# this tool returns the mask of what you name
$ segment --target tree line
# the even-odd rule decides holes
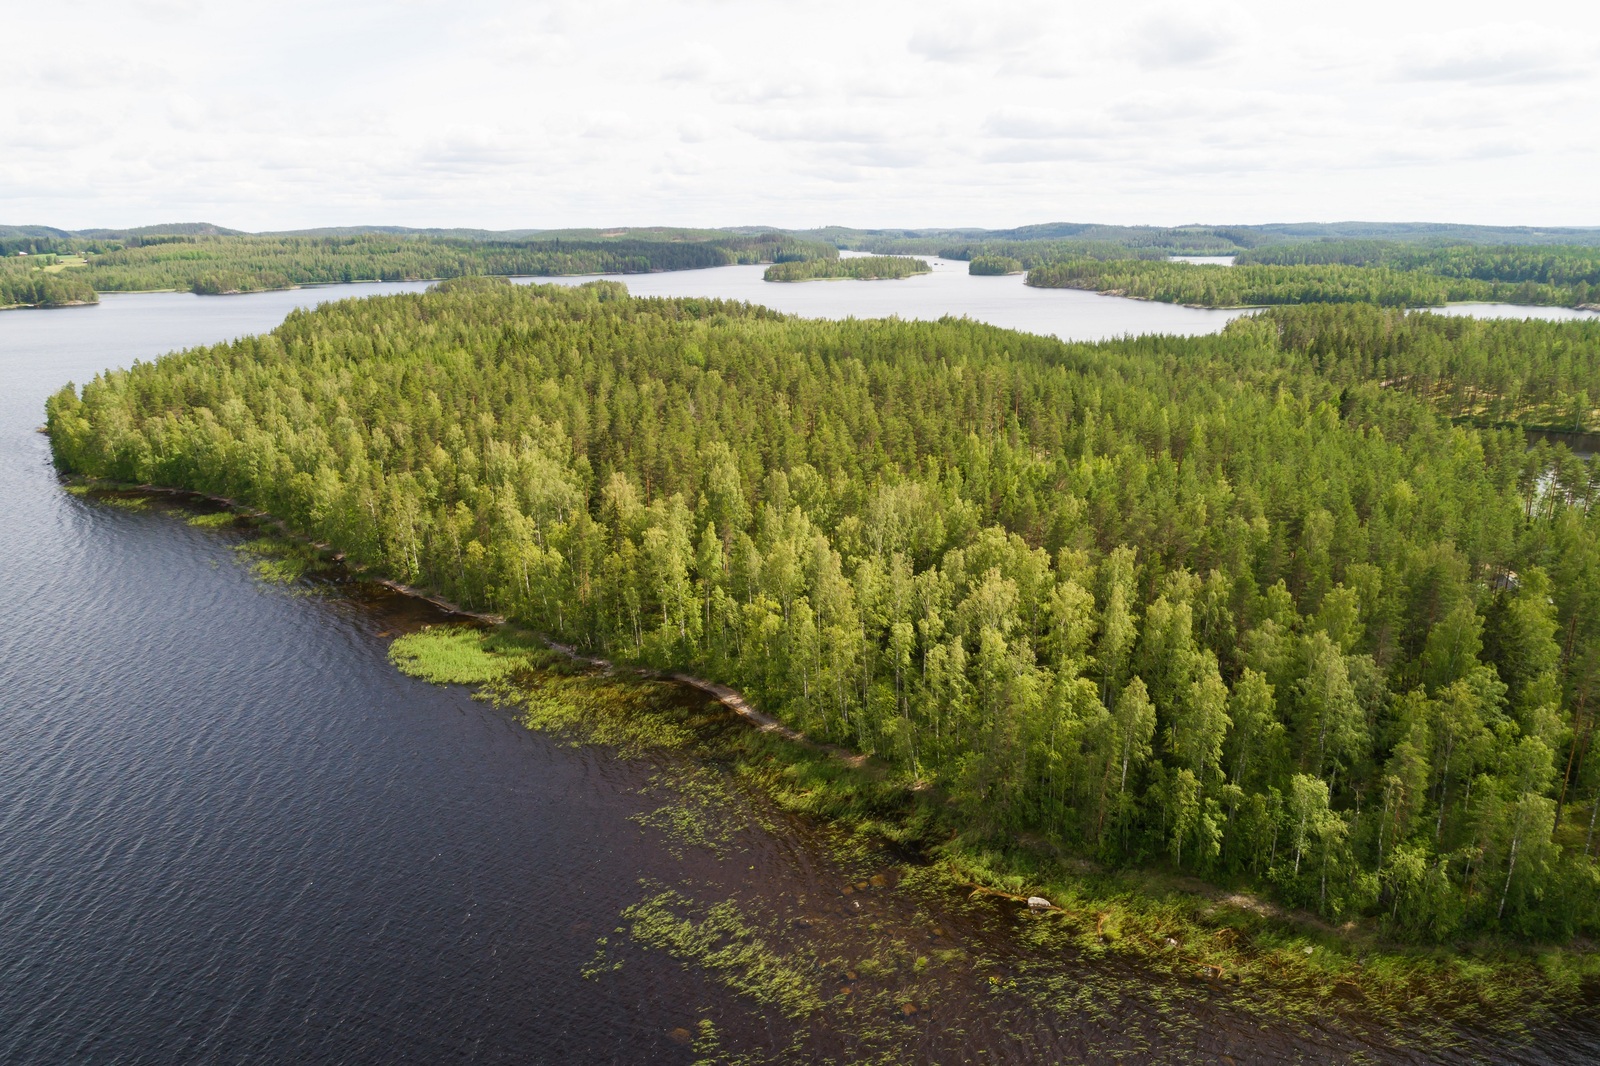
[[[1066,850],[1112,864],[1156,864],[1262,890],[1335,919],[1373,915],[1395,935],[1438,941],[1481,929],[1546,939],[1600,933],[1600,763],[1591,750],[1600,671],[1600,468],[1559,448],[1530,450],[1520,428],[1456,425],[1448,374],[1469,378],[1481,403],[1509,371],[1556,403],[1594,374],[1597,333],[1582,324],[1454,323],[1354,306],[1283,308],[1239,320],[1218,336],[1070,344],[962,320],[814,322],[725,301],[634,299],[617,283],[522,288],[469,278],[419,294],[346,301],[294,313],[273,333],[173,355],[63,389],[47,405],[52,444],[64,469],[118,480],[189,487],[261,506],[369,567],[619,660],[687,670],[737,686],[793,726],[880,757],[905,781],[944,788],[975,832],[1039,834]]]

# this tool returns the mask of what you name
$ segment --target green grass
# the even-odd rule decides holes
[[[238,521],[238,516],[230,512],[223,511],[193,515],[187,519],[187,524],[194,527],[216,529],[233,527]]]

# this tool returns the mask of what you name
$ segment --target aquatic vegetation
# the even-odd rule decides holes
[[[543,650],[508,636],[468,626],[435,625],[396,638],[389,650],[389,658],[403,673],[439,684],[480,685],[499,680],[515,670],[529,667],[532,656]]]
[[[732,989],[789,1016],[798,1017],[819,1010],[824,1002],[813,959],[777,953],[744,919],[735,903],[727,900],[705,909],[676,891],[666,890],[628,908],[622,915],[634,940],[706,969]]]
[[[252,557],[251,572],[265,583],[287,586],[293,585],[322,565],[319,556],[314,549],[300,541],[268,534],[235,546],[233,550],[243,556]]]
[[[186,519],[188,525],[200,528],[218,529],[235,527],[239,521],[239,516],[227,511],[220,511],[193,515]]]

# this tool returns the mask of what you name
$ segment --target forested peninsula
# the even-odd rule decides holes
[[[811,258],[776,263],[765,271],[764,280],[770,282],[793,282],[832,279],[878,280],[897,279],[932,272],[928,262],[919,259],[897,256],[854,256],[846,258]]]
[[[1351,265],[1335,262],[1303,262],[1224,266],[1155,260],[1107,260],[1082,258],[1041,264],[1029,269],[1026,284],[1037,287],[1086,289],[1106,294],[1207,307],[1241,307],[1317,303],[1363,302],[1392,307],[1430,307],[1465,301],[1504,302],[1558,306],[1580,306],[1595,298],[1596,287],[1582,280],[1556,282],[1510,281],[1438,273],[1428,269],[1400,269],[1385,265]]]
[[[53,453],[63,470],[119,481],[191,488],[265,509],[376,572],[500,614],[599,656],[722,680],[805,733],[875,755],[906,795],[926,787],[948,797],[954,827],[977,846],[1027,837],[1112,867],[1158,867],[1272,895],[1284,903],[1427,944],[1484,934],[1551,942],[1600,933],[1600,763],[1591,750],[1600,674],[1600,467],[1558,445],[1528,448],[1519,418],[1592,428],[1600,389],[1600,325],[1468,321],[1354,305],[1279,309],[1235,322],[1219,336],[1070,344],[968,322],[808,321],[723,301],[634,299],[617,283],[518,287],[472,278],[416,294],[340,302],[292,314],[275,332],[111,371],[47,404]]]
[[[77,271],[68,272],[62,262],[54,255],[38,255],[0,260],[0,309],[28,307],[37,308],[63,307],[96,303],[99,294]]]
[[[478,275],[538,276],[649,272],[836,257],[836,247],[772,232],[753,234],[691,234],[679,236],[556,237],[518,240],[363,233],[346,235],[270,236],[218,233],[147,233],[120,238],[11,238],[15,251],[0,263],[0,306],[50,306],[73,302],[94,302],[96,292],[176,290],[212,295],[360,281],[426,280]]]

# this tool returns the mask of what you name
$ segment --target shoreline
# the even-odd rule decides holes
[[[374,575],[349,563],[343,551],[290,529],[280,518],[227,497],[178,487],[121,483],[69,474],[62,481],[111,492],[133,492],[207,500],[290,541],[310,547],[353,577],[483,626],[485,632],[511,630],[577,662],[638,681],[665,681],[708,694],[750,726],[749,738],[771,737],[790,746],[781,765],[822,767],[821,806],[800,813],[910,853],[941,870],[953,888],[1020,901],[1037,895],[1099,950],[1151,968],[1151,978],[1203,979],[1257,988],[1266,1013],[1287,1017],[1341,993],[1352,996],[1355,1009],[1398,1023],[1431,1020],[1453,1026],[1479,1022],[1491,1002],[1500,1008],[1490,1027],[1499,1031],[1531,1011],[1548,1021],[1593,1003],[1600,988],[1600,955],[1593,944],[1546,945],[1482,938],[1452,946],[1411,944],[1385,939],[1374,927],[1337,926],[1245,890],[1156,867],[1103,868],[1036,837],[964,838],[960,817],[936,788],[892,780],[872,756],[815,740],[756,709],[737,689],[688,674],[615,663],[517,626],[498,615],[467,609],[426,590]],[[853,809],[859,790],[897,798],[890,811]],[[756,772],[755,784],[783,803],[778,783],[762,779],[757,759],[734,759]],[[1125,932],[1108,940],[1101,930],[1109,920]]]

